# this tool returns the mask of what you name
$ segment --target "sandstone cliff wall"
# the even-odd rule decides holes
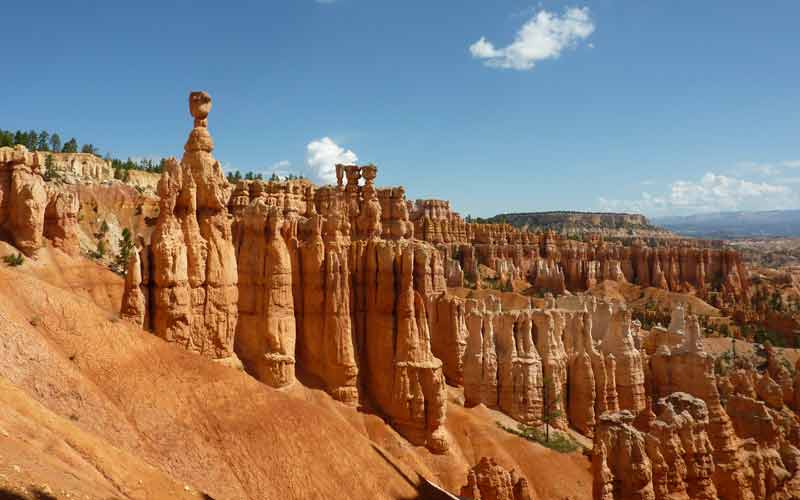
[[[71,253],[77,253],[79,249],[77,231],[78,199],[75,194],[58,186],[45,183],[43,176],[43,167],[36,153],[31,153],[22,145],[14,148],[4,147],[0,149],[0,237],[11,242],[25,254],[32,257],[49,239],[55,247]]]
[[[77,179],[103,181],[113,179],[114,173],[111,162],[93,154],[87,153],[63,153],[43,152],[39,151],[33,153],[40,165],[45,166],[48,158],[51,159],[53,168],[61,175]]]

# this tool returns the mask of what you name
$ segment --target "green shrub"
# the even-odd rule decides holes
[[[11,267],[16,267],[22,265],[24,261],[24,258],[20,252],[16,254],[12,254],[6,255],[3,259],[6,264]]]
[[[537,428],[521,424],[518,425],[518,429],[514,429],[497,422],[498,427],[510,433],[539,444],[555,451],[562,453],[569,453],[577,451],[583,447],[578,443],[565,433],[553,433],[548,440],[543,432]]]

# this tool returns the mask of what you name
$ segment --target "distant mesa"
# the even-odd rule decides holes
[[[640,214],[600,212],[560,211],[504,213],[493,216],[485,221],[491,223],[507,223],[519,229],[527,229],[533,231],[546,231],[551,230],[559,234],[570,236],[582,235],[588,232],[598,233],[608,238],[623,238],[632,236],[657,239],[674,238],[675,235],[666,230],[651,223],[645,216]]]

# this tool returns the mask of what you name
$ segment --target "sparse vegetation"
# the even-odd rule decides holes
[[[104,259],[106,252],[105,240],[99,240],[97,245],[97,249],[93,251],[89,251],[89,256],[97,260]]]
[[[51,181],[58,182],[62,180],[62,176],[55,167],[54,160],[52,154],[48,154],[45,160],[45,172],[43,176],[45,181]]]
[[[531,441],[538,443],[548,448],[561,453],[569,453],[577,451],[583,447],[568,435],[564,433],[558,433],[549,438],[545,433],[535,427],[519,424],[517,429],[505,426],[499,422],[497,422],[498,427],[510,433]]]
[[[545,441],[550,442],[550,427],[562,416],[562,412],[559,408],[560,396],[555,394],[555,386],[552,378],[548,376],[543,379],[543,421],[545,425]]]
[[[10,254],[3,257],[4,262],[11,267],[17,267],[23,264],[24,258],[20,252],[16,254]]]

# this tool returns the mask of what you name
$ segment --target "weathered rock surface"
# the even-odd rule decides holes
[[[584,235],[584,241],[574,241],[552,231],[533,232],[527,229],[517,229],[508,224],[480,224],[466,223],[457,213],[450,211],[449,203],[439,200],[419,200],[411,217],[415,224],[417,237],[423,240],[456,248],[473,248],[477,262],[473,261],[471,252],[457,251],[461,266],[469,276],[478,263],[497,270],[505,265],[515,276],[527,278],[536,287],[558,293],[568,290],[572,292],[585,291],[604,280],[634,283],[646,287],[652,286],[678,292],[693,290],[701,297],[708,297],[709,292],[722,292],[722,303],[727,304],[747,304],[750,296],[748,274],[739,254],[718,242],[672,239],[660,241],[666,246],[655,247],[647,246],[642,240],[634,239],[625,243],[604,241],[602,237],[595,234]]]
[[[672,350],[663,345],[651,359],[654,389],[658,395],[667,395],[677,391],[687,393],[706,402],[709,417],[706,431],[713,448],[714,469],[712,477],[714,485],[720,498],[750,499],[771,498],[787,488],[789,477],[777,451],[769,446],[774,434],[769,428],[769,422],[758,417],[769,407],[758,404],[748,396],[738,395],[729,397],[727,405],[732,415],[722,405],[714,373],[714,359],[703,350],[696,318],[690,317],[687,321],[687,335],[683,344]],[[745,394],[753,395],[752,378],[740,373],[734,376],[733,388],[742,387]],[[758,435],[766,440],[764,448],[754,443],[750,446],[737,435],[736,428],[744,435]]]
[[[684,393],[674,393],[658,401],[656,406],[659,416],[636,420],[639,430],[632,425],[633,415],[626,411],[619,413],[607,413],[600,417],[595,442],[593,465],[595,480],[593,488],[594,498],[607,499],[647,498],[656,499],[703,499],[712,500],[718,498],[712,476],[714,471],[713,448],[707,433],[708,413],[704,401]]]
[[[606,413],[600,417],[596,429],[593,459],[592,466],[594,472],[593,497],[598,500],[624,499],[639,500],[652,500],[656,498],[653,486],[653,474],[651,461],[648,456],[644,436],[632,426],[633,416],[629,411],[618,413]]]
[[[0,227],[20,250],[30,257],[43,245],[44,220],[47,201],[47,195],[44,181],[41,175],[41,167],[36,156],[30,153],[21,145],[14,148],[0,148]]]
[[[44,152],[40,151],[34,153],[39,164],[43,166],[50,162],[52,167],[60,176],[71,177],[75,179],[100,181],[111,180],[114,176],[114,172],[110,161],[89,153],[64,153]]]
[[[467,322],[469,333],[467,348],[464,358],[464,391],[466,405],[473,406],[481,403],[491,408],[497,408],[521,422],[532,424],[541,422],[543,409],[543,373],[542,362],[533,338],[532,311],[492,311],[481,301],[470,299],[467,304]]]
[[[373,239],[355,242],[351,249],[351,259],[354,263],[353,271],[362,277],[356,280],[355,298],[364,309],[356,310],[364,329],[360,337],[368,373],[379,374],[364,381],[372,397],[398,430],[414,444],[425,444],[434,451],[445,451],[448,445],[442,428],[445,413],[445,383],[441,361],[432,354],[430,346],[430,334],[423,295],[414,288],[414,264],[416,251],[430,252],[435,250],[403,240],[396,242]]]
[[[142,280],[148,287],[148,324],[142,325],[166,340],[213,359],[230,359],[236,364],[233,345],[238,313],[238,275],[230,222],[226,206],[229,195],[228,185],[219,163],[212,156],[213,142],[207,128],[207,117],[211,107],[210,97],[201,91],[190,94],[190,110],[196,121],[185,147],[185,153],[180,163],[172,159],[168,161],[158,186],[160,213],[149,243],[146,248],[148,267]],[[126,296],[138,293],[132,282],[122,303],[132,302]]]
[[[247,370],[258,379],[274,387],[283,387],[295,381],[295,354],[296,330],[292,289],[292,270],[290,253],[282,232],[284,219],[281,210],[273,206],[269,207],[260,199],[253,202],[244,212],[243,233],[237,248],[237,258],[239,269],[239,315],[235,340],[235,350]]]
[[[462,498],[477,500],[535,500],[526,479],[521,477],[513,470],[509,472],[495,462],[493,458],[483,457],[469,472],[467,478],[467,484],[462,487],[460,494]]]
[[[50,240],[52,245],[74,255],[79,252],[78,231],[78,200],[75,193],[61,186],[45,183],[43,176],[43,166],[37,153],[31,153],[23,146],[0,148],[0,237],[11,242],[27,256],[34,256],[38,250],[44,246],[46,240]]]
[[[339,246],[335,225],[328,224],[329,229],[325,234],[328,244],[322,239],[323,223],[319,216],[313,216],[309,221],[311,236],[299,247],[301,286],[301,307],[298,316],[301,320],[299,329],[298,356],[305,369],[322,379],[331,395],[337,399],[351,405],[357,405],[359,398],[357,379],[358,372],[350,308],[351,287],[347,253]]]

